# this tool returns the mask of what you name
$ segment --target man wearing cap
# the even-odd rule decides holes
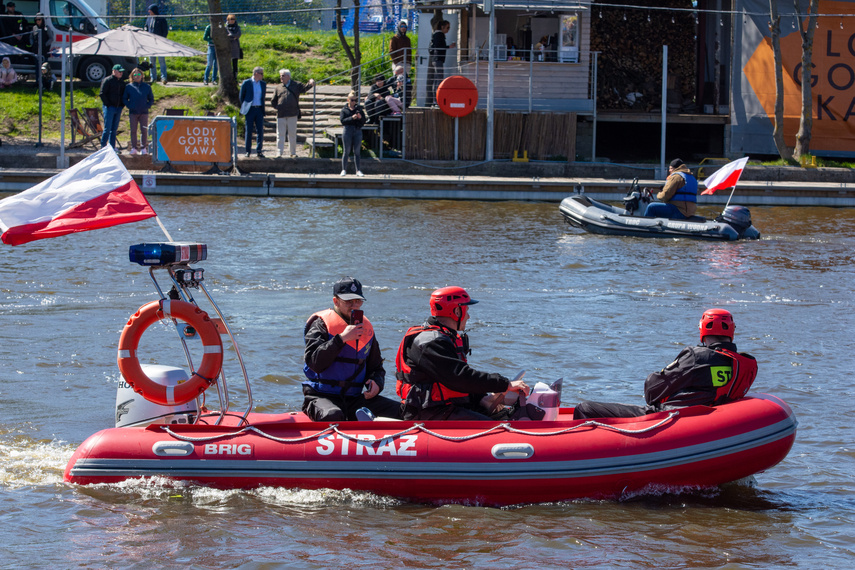
[[[519,392],[528,395],[529,387],[521,380],[512,381],[497,373],[487,373],[476,370],[467,364],[467,356],[470,352],[465,330],[469,317],[469,307],[476,303],[461,286],[450,286],[435,290],[430,297],[430,317],[423,325],[412,327],[407,331],[399,347],[396,359],[397,392],[402,401],[402,417],[406,420],[490,420],[490,411],[481,403],[488,393]]]
[[[378,395],[384,389],[385,375],[382,356],[370,322],[365,318],[353,320],[353,310],[361,310],[364,299],[361,282],[351,277],[344,277],[333,285],[333,308],[315,313],[308,319],[304,329],[305,348],[304,357],[304,372],[307,378],[303,383],[304,402],[302,408],[312,421],[343,421],[356,419],[356,411],[365,406],[376,416],[400,418],[400,403]]]
[[[120,122],[121,113],[123,106],[123,99],[125,84],[123,77],[124,68],[119,64],[115,64],[112,69],[112,74],[104,79],[101,85],[99,94],[104,106],[103,110],[104,120],[103,131],[101,139],[101,148],[104,148],[108,143],[116,150],[116,136]]]
[[[681,159],[677,158],[670,163],[669,170],[669,175],[663,188],[655,197],[662,202],[653,202],[648,204],[643,217],[656,217],[676,219],[685,219],[694,215],[697,207],[697,198],[698,182]]]
[[[28,26],[27,20],[23,17],[22,13],[16,10],[16,5],[14,1],[9,1],[6,5],[4,18],[0,18],[0,34],[4,38],[2,41],[10,45],[18,47],[24,47],[26,43],[23,38],[23,35]]]
[[[397,33],[393,35],[390,41],[390,54],[392,62],[392,70],[394,75],[396,66],[400,65],[404,65],[405,75],[409,74],[412,57],[412,52],[411,39],[407,36],[408,24],[406,20],[401,20],[398,25]]]

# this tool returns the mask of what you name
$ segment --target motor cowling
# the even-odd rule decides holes
[[[741,236],[752,224],[751,216],[749,209],[743,206],[735,205],[731,205],[726,207],[723,213],[715,219],[717,221],[727,223]]]
[[[638,209],[640,203],[641,195],[639,191],[632,191],[623,198],[624,208],[630,215]]]
[[[153,424],[192,424],[198,415],[197,399],[193,399],[181,405],[168,406],[160,405],[149,401],[135,391],[122,377],[118,385],[116,403],[115,427],[143,427]],[[169,366],[145,364],[141,366],[145,373],[153,382],[165,386],[175,386],[189,380],[189,376],[184,369]]]

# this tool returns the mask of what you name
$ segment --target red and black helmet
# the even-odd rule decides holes
[[[735,325],[732,314],[728,311],[723,309],[709,309],[703,313],[699,323],[700,338],[702,342],[704,337],[709,335],[724,336],[733,339],[735,330]]]
[[[431,295],[430,302],[431,315],[439,317],[448,317],[456,319],[459,317],[454,313],[454,309],[459,306],[463,307],[463,312],[460,319],[467,313],[465,307],[479,302],[471,298],[463,288],[458,286],[449,286],[435,290]]]

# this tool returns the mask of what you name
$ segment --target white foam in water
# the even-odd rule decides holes
[[[34,486],[43,486],[61,484],[63,480],[63,473],[66,465],[75,450],[75,446],[62,442],[49,442],[37,441],[25,436],[11,437],[7,434],[0,438],[0,486],[11,489]]]

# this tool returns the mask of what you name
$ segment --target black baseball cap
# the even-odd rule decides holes
[[[670,166],[674,168],[677,168],[684,165],[684,163],[681,159],[677,158],[672,161],[671,160]]]
[[[334,284],[333,289],[334,295],[340,299],[345,301],[359,299],[365,301],[365,299],[362,293],[362,284],[357,280],[351,277],[343,277]]]

